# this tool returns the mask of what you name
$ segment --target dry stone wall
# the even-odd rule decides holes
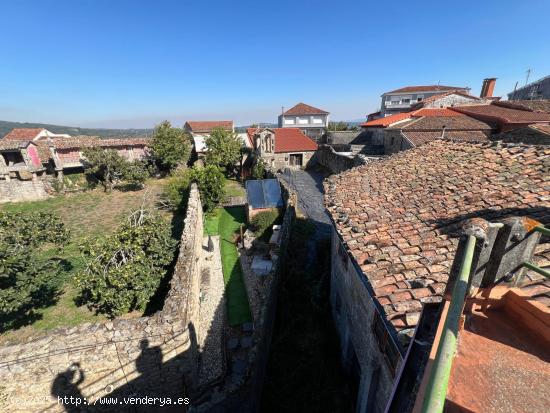
[[[0,179],[0,203],[13,202],[30,201],[48,198],[44,182],[41,180],[21,180],[14,178],[9,180],[4,179]]]
[[[163,309],[152,316],[126,320],[118,319],[104,323],[86,324],[77,327],[57,329],[46,335],[30,340],[23,344],[13,344],[0,347],[0,412],[64,412],[63,398],[73,396],[74,400],[80,399],[82,409],[85,401],[89,404],[97,400],[106,401],[105,397],[170,397],[174,400],[191,393],[197,377],[197,346],[199,303],[199,287],[202,246],[203,224],[202,208],[197,188],[194,184],[191,189],[177,263]],[[126,405],[108,406],[96,404],[91,411],[163,411],[148,405],[139,407]]]

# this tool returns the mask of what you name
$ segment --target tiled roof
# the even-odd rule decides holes
[[[481,98],[471,95],[460,90],[450,90],[450,91],[428,97],[417,103],[415,104],[418,105],[423,105],[421,104],[432,102],[447,96],[455,94],[475,100],[479,100],[478,101],[482,100]]]
[[[425,116],[418,118],[411,118],[411,120],[395,125],[394,129],[411,130],[440,130],[445,126],[446,130],[485,130],[489,131],[493,128],[487,123],[468,116],[460,115],[458,116]]]
[[[128,146],[139,146],[146,145],[151,140],[148,138],[109,138],[103,139],[96,136],[87,136],[83,135],[81,136],[76,136],[68,138],[50,138],[50,141],[53,146],[60,149],[99,147]]]
[[[300,129],[296,128],[268,128],[275,133],[275,153],[299,152],[312,151],[317,150],[317,144],[311,139],[302,133]],[[248,128],[247,133],[252,147],[254,147],[253,140],[254,135],[258,129],[256,128]]]
[[[298,104],[284,112],[283,115],[308,115],[325,114],[329,114],[329,112],[328,112],[303,103],[298,103]]]
[[[51,154],[49,146],[50,145],[47,141],[39,140],[39,141],[32,142],[37,145],[37,150],[40,160],[43,164],[47,164],[48,163],[50,158],[51,158]]]
[[[5,135],[4,139],[11,140],[33,140],[40,132],[44,130],[43,128],[14,128],[6,135]]]
[[[185,125],[187,127],[193,132],[197,133],[202,132],[210,132],[216,128],[221,128],[227,130],[233,130],[233,121],[187,121]]]
[[[416,110],[408,112],[404,112],[373,120],[363,123],[359,126],[366,127],[387,127],[394,123],[404,120],[408,118],[429,117],[441,117],[443,116],[448,117],[461,116],[461,114],[455,111],[453,111],[447,108],[421,108]]]
[[[537,124],[533,125],[530,125],[531,128],[548,135],[550,135],[550,124]]]
[[[0,140],[0,150],[13,150],[26,148],[30,143],[30,140],[7,140],[4,139]]]
[[[516,109],[532,111],[537,112],[550,113],[550,99],[543,100],[525,100],[503,101],[499,101],[494,103],[495,105],[505,107]]]
[[[411,117],[411,112],[402,112],[404,113],[399,113],[385,117],[380,118],[376,119],[360,124],[360,126],[365,127],[386,127],[392,124],[406,119]]]
[[[438,91],[461,90],[466,90],[466,87],[449,86],[439,85],[423,85],[419,86],[409,86],[390,91],[384,94],[395,93],[406,93],[419,92]]]
[[[450,140],[462,142],[481,142],[488,141],[491,134],[490,131],[473,130],[469,131],[455,130],[446,130],[444,137]],[[442,131],[427,131],[403,130],[401,133],[412,143],[416,146],[420,146],[442,137]]]
[[[517,123],[524,124],[540,122],[550,122],[550,114],[544,113],[533,112],[500,106],[497,101],[492,104],[488,105],[458,106],[454,107],[451,109],[468,115],[486,120],[491,120],[503,123]]]
[[[473,144],[437,140],[417,148],[398,153],[383,160],[355,168],[329,178],[325,184],[327,208],[344,243],[372,286],[376,297],[393,326],[399,331],[416,326],[423,303],[441,301],[459,242],[455,232],[466,218],[480,217],[493,221],[508,216],[527,215],[545,224],[550,222],[550,188],[548,184],[550,165],[550,148],[531,145],[511,145],[491,143]]]

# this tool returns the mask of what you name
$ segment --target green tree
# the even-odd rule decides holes
[[[350,126],[349,124],[345,122],[340,121],[338,122],[329,122],[328,127],[327,129],[330,131],[345,131],[350,130]]]
[[[165,121],[155,127],[155,131],[150,146],[151,155],[161,170],[170,171],[181,165],[185,165],[189,160],[191,152],[191,137],[183,129],[172,127],[169,121]]]
[[[173,210],[185,210],[187,203],[187,201],[191,179],[191,169],[177,172],[170,176],[164,186],[163,193],[161,197],[163,202],[165,203],[167,207]]]
[[[174,256],[175,241],[171,236],[171,229],[169,224],[157,214],[141,209],[131,214],[115,233],[107,237],[86,242],[80,247],[86,262],[86,268],[75,276],[75,280],[80,289],[80,299],[98,312],[113,317],[138,309],[143,310],[159,286]]]
[[[205,142],[207,148],[206,157],[206,163],[223,168],[228,172],[234,171],[236,163],[238,162],[241,157],[241,152],[242,142],[237,133],[220,128],[216,128],[212,132],[206,139]]]
[[[225,177],[218,167],[214,165],[208,165],[203,168],[199,168],[195,167],[190,170],[190,175],[191,181],[196,182],[198,186],[201,198],[203,209],[208,212],[212,211],[217,206],[224,194],[224,183]]]
[[[0,212],[0,327],[0,331],[10,328],[16,323],[24,321],[30,322],[36,316],[35,309],[51,304],[55,298],[60,282],[59,278],[61,266],[57,260],[44,258],[41,254],[43,247],[50,245],[63,245],[69,240],[69,235],[59,217],[47,212],[28,212],[22,213]]]

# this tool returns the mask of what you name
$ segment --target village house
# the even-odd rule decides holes
[[[297,105],[283,112],[278,118],[278,128],[298,128],[307,136],[318,142],[325,132],[328,126],[329,112],[317,108],[303,103],[298,103]]]
[[[194,155],[198,158],[203,158],[206,151],[206,138],[209,137],[213,130],[219,128],[228,131],[234,132],[234,125],[233,121],[187,121],[184,125],[184,130],[190,134],[193,140],[193,145]]]
[[[519,215],[526,216],[546,226],[550,221],[549,202],[550,190],[543,185],[550,165],[550,152],[541,146],[494,143],[467,143],[439,139],[379,161],[360,166],[330,177],[325,183],[325,203],[334,225],[331,246],[331,308],[340,339],[341,354],[344,365],[358,379],[357,412],[409,411],[397,409],[386,410],[399,390],[397,385],[402,374],[403,359],[420,344],[429,353],[434,334],[416,331],[418,325],[428,326],[438,325],[437,321],[421,322],[426,308],[438,315],[450,276],[456,276],[461,229],[472,218],[482,218],[492,222]],[[499,394],[508,391],[497,386],[492,400],[500,400],[509,396]],[[481,258],[473,272],[478,273],[484,267]],[[489,252],[483,255],[485,259],[494,255]],[[417,332],[418,340],[412,340]]]
[[[288,167],[293,168],[304,168],[309,164],[317,149],[317,145],[312,139],[307,136],[298,128],[249,128],[247,131],[249,141],[257,156],[260,158],[270,167],[277,170]]]
[[[380,113],[377,112],[370,118],[391,116],[397,113],[409,111],[413,105],[433,96],[452,91],[460,92],[469,95],[470,88],[466,87],[447,86],[439,85],[425,85],[421,86],[410,86],[404,87],[381,94],[381,106]]]

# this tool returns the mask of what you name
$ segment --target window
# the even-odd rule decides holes
[[[423,96],[417,96],[417,102],[419,102],[423,100]]]
[[[284,124],[289,125],[294,125],[295,123],[295,119],[287,118],[284,119]]]
[[[399,359],[400,355],[398,350],[395,346],[391,338],[388,333],[386,326],[385,326],[380,314],[376,310],[374,316],[373,324],[372,328],[378,342],[380,350],[383,354],[387,364],[390,369],[392,373],[395,373]]]
[[[321,117],[313,117],[313,123],[316,124],[323,124],[324,122],[323,123],[323,118]]]
[[[298,119],[298,123],[301,124],[308,124],[309,122],[309,118],[307,117],[299,117]]]
[[[402,99],[401,103],[404,104],[408,104],[410,103],[410,99]]]

